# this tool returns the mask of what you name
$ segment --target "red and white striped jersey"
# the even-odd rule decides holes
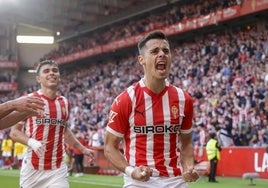
[[[21,122],[23,125],[23,131],[28,137],[44,142],[46,146],[46,150],[45,155],[39,158],[33,150],[29,146],[26,153],[27,160],[31,162],[34,168],[40,170],[47,170],[59,168],[62,162],[64,162],[65,147],[64,142],[64,134],[66,127],[68,123],[70,108],[70,103],[65,97],[57,95],[55,99],[50,99],[42,94],[41,90],[39,90],[30,94],[42,98],[45,103],[45,112],[44,116],[32,116]]]
[[[124,138],[124,152],[126,159],[131,166],[138,166],[142,165],[151,167],[153,170],[153,176],[176,176],[181,174],[179,162],[180,134],[189,134],[192,130],[193,104],[191,97],[181,89],[171,85],[166,80],[166,87],[161,93],[155,94],[147,88],[141,79],[139,82],[129,87],[115,99],[111,107],[107,129],[111,133],[119,137]]]

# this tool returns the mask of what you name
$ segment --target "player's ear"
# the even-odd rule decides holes
[[[40,76],[37,75],[36,78],[36,80],[39,84],[40,82]]]
[[[144,59],[142,55],[138,55],[138,60],[141,65],[145,65]]]

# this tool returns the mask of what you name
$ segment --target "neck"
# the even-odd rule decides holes
[[[154,79],[150,80],[151,79],[144,78],[143,81],[146,87],[150,89],[152,92],[157,94],[161,92],[162,92],[165,87],[165,80],[158,80]]]
[[[54,99],[56,97],[57,93],[57,91],[53,89],[47,88],[41,88],[41,90],[44,96],[49,97],[47,98]]]

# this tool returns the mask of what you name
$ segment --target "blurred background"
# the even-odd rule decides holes
[[[132,82],[142,77],[142,70],[137,61],[137,43],[140,38],[150,31],[157,29],[163,30],[167,35],[172,45],[173,62],[169,78],[170,82],[188,91],[194,99],[193,142],[195,147],[197,164],[207,160],[204,148],[210,130],[215,130],[223,148],[221,160],[234,165],[232,172],[224,163],[219,162],[217,175],[239,177],[246,172],[258,172],[262,178],[267,178],[268,166],[268,155],[266,151],[268,144],[268,107],[267,103],[268,79],[268,24],[267,20],[268,12],[268,2],[264,0],[158,0],[151,1],[141,0],[47,0],[0,0],[0,102],[2,103],[38,89],[35,79],[34,69],[39,61],[45,59],[53,59],[59,62],[62,76],[61,80],[60,93],[70,99],[72,105],[70,123],[70,127],[73,132],[86,140],[89,147],[98,147],[97,158],[92,164],[84,163],[89,173],[117,175],[118,173],[105,159],[102,152],[103,136],[105,130],[109,108],[114,98]],[[1,167],[6,169],[19,168],[20,166],[15,154],[9,158],[1,158]],[[26,43],[19,40],[18,36],[33,36],[50,37],[50,43],[43,44],[27,39]],[[9,129],[0,131],[0,141],[8,139]],[[242,151],[245,155],[243,159],[237,161]],[[14,150],[15,142],[11,148]]]

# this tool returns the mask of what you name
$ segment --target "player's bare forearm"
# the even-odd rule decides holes
[[[115,167],[119,170],[123,172],[125,171],[125,167],[129,165],[120,151],[119,146],[119,144],[121,140],[121,138],[119,138],[112,134],[108,132],[107,132],[105,137],[104,152],[105,156],[114,166]]]
[[[188,171],[186,170],[190,169],[194,167],[194,155],[193,148],[192,146],[188,146],[183,150],[181,152],[181,164],[183,168],[183,171]]]
[[[0,105],[0,119],[4,117],[13,111],[14,109],[11,104],[12,103],[8,101],[8,102],[1,104]]]
[[[11,137],[13,141],[23,143],[21,144],[27,145],[28,139],[29,139],[27,135],[21,131],[21,128],[22,126],[18,124],[14,125],[11,129],[10,136]]]
[[[89,162],[93,160],[94,158],[94,154],[93,150],[86,147],[80,143],[80,142],[71,131],[67,128],[64,135],[65,141],[67,144],[73,147],[78,149],[85,155],[89,157]]]
[[[80,151],[84,151],[82,150],[86,147],[84,146],[80,143],[72,132],[68,129],[67,128],[64,135],[65,139],[65,142],[69,145],[80,150]]]
[[[181,139],[182,144],[181,151],[181,165],[183,169],[182,177],[185,182],[194,182],[198,180],[199,176],[198,172],[194,169],[194,151],[191,140],[191,133],[189,134],[182,134]]]
[[[181,156],[180,154],[181,160],[181,164],[184,172],[190,169],[194,168],[194,149],[191,142],[191,134],[184,134],[186,135],[182,135],[182,139]]]
[[[13,112],[9,114],[2,118],[0,118],[0,129],[4,129],[14,125],[25,118],[28,117],[29,113],[25,112]]]

